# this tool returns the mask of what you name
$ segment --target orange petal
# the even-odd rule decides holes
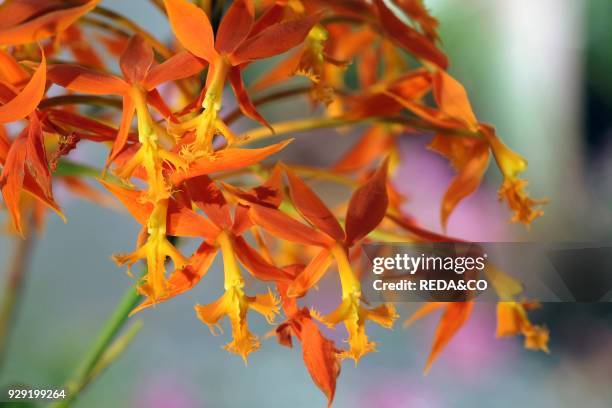
[[[213,30],[207,15],[203,10],[195,5],[185,0],[164,0],[170,23],[173,31],[180,43],[188,50],[197,56],[211,62],[216,58],[217,52],[214,47],[214,37]]]
[[[2,125],[0,125],[0,165],[4,165],[5,162],[10,148],[11,143],[8,138],[5,127]]]
[[[31,115],[29,125],[27,129],[27,169],[29,174],[43,192],[46,197],[52,197],[51,188],[51,176],[45,150],[44,144],[42,127],[40,122],[36,115]]]
[[[46,60],[43,54],[41,62],[29,81],[19,94],[5,104],[0,107],[0,123],[7,123],[22,119],[27,116],[35,110],[43,96],[45,91],[46,81]]]
[[[131,86],[123,80],[114,76],[75,65],[64,64],[51,66],[47,72],[47,76],[49,80],[63,87],[74,91],[97,95],[102,95],[113,94],[120,95],[126,93]]]
[[[331,237],[338,241],[344,240],[345,236],[344,231],[333,214],[314,192],[298,177],[288,168],[285,169],[289,183],[289,188],[291,199],[296,208],[304,218]]]
[[[199,73],[206,67],[206,63],[202,60],[194,56],[190,52],[183,51],[171,57],[162,63],[151,67],[146,77],[143,82],[143,84],[147,90],[151,90],[161,84],[167,82],[190,77]]]
[[[253,92],[257,92],[282,82],[288,79],[294,75],[299,65],[303,52],[303,48],[298,48],[288,57],[284,59],[273,67],[266,70],[266,72],[253,83],[249,87]]]
[[[234,0],[226,12],[221,22],[217,31],[217,36],[215,46],[219,52],[230,53],[246,38],[250,31],[254,20],[254,8],[251,0]]]
[[[402,326],[406,328],[410,326],[416,321],[441,308],[447,304],[443,302],[428,302],[423,304],[420,308],[407,319],[404,322]]]
[[[340,373],[340,364],[338,356],[339,351],[335,346],[334,342],[324,337],[315,322],[310,317],[299,319],[299,323],[300,330],[299,334],[302,347],[303,359],[313,381],[317,386],[326,396],[328,400],[328,407],[330,407],[334,398],[336,387],[336,380]]]
[[[484,144],[480,143],[473,146],[472,158],[452,181],[443,198],[440,215],[442,225],[445,230],[450,215],[459,202],[476,190],[480,184],[488,165],[489,159],[489,154],[488,147]]]
[[[426,34],[429,39],[433,41],[438,39],[437,29],[439,24],[436,18],[431,16],[424,4],[423,0],[397,0],[396,3],[410,18],[418,23],[422,31]]]
[[[282,188],[282,173],[281,166],[277,164],[266,181],[266,182],[261,185],[246,191],[244,191],[236,187],[226,183],[221,183],[226,191],[244,201],[270,207],[278,208],[283,200],[284,196]]]
[[[106,164],[107,166],[116,159],[119,154],[123,151],[128,140],[134,115],[136,111],[136,107],[133,99],[128,95],[123,96],[123,107],[120,127],[118,131]]]
[[[119,63],[120,68],[124,76],[129,83],[134,84],[142,82],[145,78],[154,60],[154,54],[151,46],[141,35],[133,35],[130,39],[120,58]]]
[[[242,79],[241,72],[239,67],[233,67],[230,71],[228,76],[230,83],[238,101],[239,106],[242,112],[248,117],[259,122],[273,131],[270,125],[256,109],[251,100],[246,90]]]
[[[283,22],[269,26],[256,35],[247,38],[230,56],[230,60],[233,65],[239,65],[251,61],[281,54],[302,43],[312,28],[320,18],[320,14],[312,14],[306,17],[294,20]]]
[[[448,66],[448,59],[445,54],[436,47],[431,41],[416,30],[403,23],[387,6],[383,0],[374,0],[377,7],[383,30],[402,47],[417,57],[431,62],[444,69]]]
[[[433,90],[435,99],[442,112],[451,117],[460,120],[467,125],[470,130],[475,131],[478,126],[478,121],[473,111],[466,91],[463,85],[443,70],[437,70],[433,77]]]
[[[180,237],[202,237],[213,240],[220,233],[220,229],[206,218],[200,215],[191,209],[179,204],[176,200],[170,200],[169,203],[167,217],[167,231],[169,235]]]
[[[424,372],[427,373],[431,367],[432,364],[446,346],[466,322],[471,314],[474,303],[472,302],[453,302],[447,304],[445,312],[442,316],[436,331],[430,354],[427,361]]]
[[[172,180],[175,185],[187,179],[202,175],[212,174],[218,172],[235,170],[258,163],[273,154],[281,150],[293,140],[287,140],[282,142],[257,149],[226,148],[215,152],[213,157],[203,157],[194,161],[186,172],[178,172],[173,175]]]
[[[93,0],[77,7],[65,8],[65,6],[60,9],[45,13],[28,19],[24,22],[16,25],[0,29],[0,45],[18,45],[36,42],[50,37],[58,33],[63,31],[72,24],[79,18],[94,8],[101,0]],[[2,14],[9,10],[1,10]],[[10,2],[4,3],[7,7]]]
[[[354,192],[350,200],[347,212],[346,221],[346,242],[349,247],[357,241],[363,238],[374,229],[375,229],[385,216],[388,204],[388,198],[386,185],[388,162],[386,159],[379,169],[375,172],[373,176]]]
[[[332,257],[330,252],[328,249],[324,248],[317,254],[288,287],[287,294],[290,297],[298,297],[302,296],[320,280],[326,273],[332,261]]]
[[[362,169],[367,166],[379,157],[384,156],[387,151],[393,144],[393,140],[386,126],[376,125],[366,131],[356,144],[335,163],[332,170],[340,172],[351,172]]]
[[[210,219],[214,223],[222,229],[228,229],[232,227],[232,220],[229,206],[223,194],[214,181],[207,176],[200,176],[187,180],[185,184],[188,192],[193,201]]]
[[[327,247],[333,243],[333,240],[326,235],[299,222],[278,210],[254,204],[250,208],[249,213],[252,220],[255,224],[263,228],[275,236],[286,240],[307,245]]]
[[[0,49],[0,80],[1,80],[10,84],[16,84],[27,81],[29,77],[28,73],[23,69],[11,54],[4,50]]]
[[[24,235],[21,221],[20,202],[20,195],[22,190],[24,178],[24,169],[26,157],[27,134],[24,132],[13,141],[0,177],[0,185],[5,204],[10,215],[15,229],[20,235]]]
[[[262,281],[272,281],[276,282],[283,281],[287,281],[291,278],[283,270],[269,263],[241,237],[234,237],[233,243],[233,247],[240,262],[253,276]]]
[[[133,190],[124,188],[112,183],[107,182],[103,180],[99,180],[102,185],[110,192],[122,203],[137,222],[145,226],[153,209],[153,204],[149,202],[144,201],[144,193],[141,191]]]

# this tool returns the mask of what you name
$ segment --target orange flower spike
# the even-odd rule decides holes
[[[250,332],[247,321],[247,313],[249,309],[253,310],[263,315],[269,323],[272,323],[275,317],[279,312],[279,301],[271,292],[253,297],[246,296],[244,292],[244,281],[234,251],[231,237],[224,231],[219,234],[217,241],[223,255],[225,291],[224,295],[216,301],[207,305],[196,305],[195,309],[198,317],[210,327],[212,333],[216,334],[215,328],[219,327],[219,321],[223,316],[227,316],[231,323],[233,340],[225,346],[226,350],[241,356],[246,364],[248,355],[260,347],[260,343],[257,337]]]

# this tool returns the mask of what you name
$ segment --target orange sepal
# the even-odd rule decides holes
[[[197,176],[210,174],[218,172],[235,170],[258,163],[273,154],[281,150],[289,144],[292,140],[288,140],[261,148],[255,149],[228,148],[216,151],[212,157],[205,156],[192,162],[188,170],[184,172],[177,172],[173,174],[172,178],[173,184],[178,184],[183,181]]]
[[[184,0],[164,0],[170,23],[173,31],[180,43],[188,50],[197,56],[204,59],[210,63],[218,56],[214,46],[214,37],[213,30],[207,15],[203,10],[194,4]]]
[[[378,226],[386,214],[388,203],[387,187],[386,187],[388,164],[388,160],[385,160],[378,170],[360,187],[353,193],[348,206],[345,226],[346,232],[346,243],[349,247],[365,236]]]
[[[22,119],[27,116],[35,110],[43,96],[45,91],[46,81],[46,60],[43,54],[41,62],[29,81],[21,91],[12,99],[0,107],[0,123],[7,123]]]
[[[303,217],[323,232],[338,241],[344,240],[345,234],[342,228],[333,214],[329,209],[311,189],[296,175],[287,167],[285,171],[287,175],[289,183],[289,189],[292,202]]]
[[[330,246],[334,241],[330,237],[299,222],[279,210],[253,204],[250,208],[249,214],[253,222],[257,225],[265,229],[273,235],[286,240],[307,245],[326,247]]]

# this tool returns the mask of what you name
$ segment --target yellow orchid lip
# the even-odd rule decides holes
[[[311,313],[313,317],[331,328],[343,321],[349,335],[348,339],[349,349],[344,351],[340,354],[340,358],[352,358],[356,365],[361,357],[368,353],[376,351],[376,343],[369,341],[365,328],[366,321],[370,320],[386,328],[391,328],[395,320],[399,317],[393,305],[384,304],[372,309],[367,309],[361,305],[361,287],[351,268],[345,249],[340,244],[332,248],[332,253],[336,259],[340,275],[343,295],[341,304],[333,312],[321,317],[315,310]]]
[[[221,250],[224,262],[225,292],[217,301],[206,305],[196,305],[195,310],[198,317],[203,322],[208,325],[214,336],[222,332],[219,320],[226,315],[230,321],[233,340],[224,347],[227,351],[241,356],[246,363],[248,354],[257,350],[260,346],[258,338],[250,332],[247,321],[248,310],[252,310],[264,316],[269,323],[273,324],[275,316],[279,313],[279,306],[280,300],[269,290],[267,294],[259,294],[255,296],[248,296],[243,292],[244,280],[236,259],[230,235],[227,231],[222,231],[217,238],[217,242]]]

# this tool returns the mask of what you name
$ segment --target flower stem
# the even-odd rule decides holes
[[[270,124],[274,132],[266,127],[260,127],[247,131],[241,135],[242,144],[277,136],[289,133],[340,127],[358,124],[385,123],[402,125],[408,129],[415,129],[427,132],[442,132],[448,135],[454,135],[468,137],[481,138],[480,133],[466,132],[461,130],[447,129],[426,123],[422,120],[400,115],[401,116],[387,117],[349,118],[339,117],[323,118],[310,118],[293,120]]]
[[[52,405],[53,408],[69,407],[72,402],[92,379],[92,374],[97,368],[99,363],[128,319],[129,314],[137,305],[141,301],[142,297],[134,287],[130,287],[100,332],[96,341],[83,360],[81,364],[70,379],[66,383],[64,387],[66,390],[66,398]]]
[[[0,365],[4,362],[6,355],[6,349],[12,324],[15,319],[17,310],[23,289],[23,285],[27,272],[35,239],[35,235],[33,231],[29,231],[29,234],[23,239],[18,238],[14,254],[9,267],[6,284],[0,310]],[[33,220],[30,220],[30,227],[32,227]]]

